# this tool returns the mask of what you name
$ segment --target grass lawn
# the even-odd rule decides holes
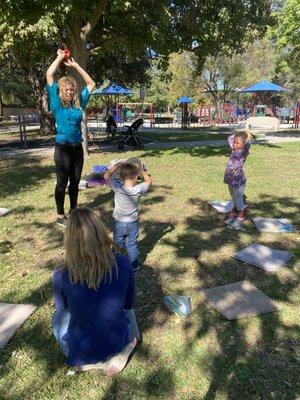
[[[51,316],[54,310],[51,289],[51,276],[53,269],[63,261],[63,230],[54,223],[55,217],[53,192],[56,177],[52,158],[37,158],[0,160],[0,207],[13,208],[11,213],[0,219],[0,273],[1,302],[16,303],[35,303],[39,308],[19,330],[6,348],[0,350],[0,398],[7,400],[83,400],[143,400],[150,399],[195,400],[273,400],[295,400],[299,366],[299,355],[296,351],[296,344],[299,339],[299,296],[296,270],[299,266],[299,237],[295,234],[258,234],[251,222],[247,222],[246,231],[231,231],[223,227],[223,217],[208,207],[205,200],[228,198],[227,187],[222,183],[228,148],[192,148],[188,149],[155,150],[118,153],[118,157],[140,156],[149,168],[154,180],[153,190],[141,200],[140,256],[143,265],[137,277],[137,298],[136,311],[143,341],[125,370],[117,377],[108,380],[98,370],[66,377],[68,369],[50,330]],[[246,167],[248,201],[252,215],[290,218],[300,227],[299,204],[299,160],[300,142],[286,144],[253,146]],[[199,293],[200,289],[236,282],[247,279],[282,306],[279,312],[229,322],[208,306]],[[293,251],[297,256],[287,267],[269,274],[234,260],[230,256],[235,250],[243,248],[255,241],[279,249]],[[113,195],[108,188],[95,188],[80,192],[80,204],[98,210],[110,231],[112,224]],[[170,293],[185,294],[191,298],[193,313],[186,321],[179,321],[165,309],[162,303],[163,296]],[[116,157],[114,153],[92,154],[85,162],[84,173],[88,173],[93,164],[102,164]]]
[[[151,141],[162,142],[166,143],[171,142],[197,141],[218,140],[227,140],[228,136],[233,133],[233,127],[211,127],[202,126],[200,127],[192,127],[184,130],[168,128],[139,131],[137,137],[142,137]],[[38,129],[27,131],[27,142],[29,148],[39,146],[48,145],[54,141],[54,136],[42,135]],[[3,147],[23,147],[20,141],[20,137],[18,132],[12,132],[2,131],[0,134],[0,149]],[[276,136],[299,137],[300,133],[300,129],[285,129],[275,133]],[[107,136],[106,132],[99,132],[92,141],[92,134],[91,137],[91,143],[94,142],[100,145],[102,141],[107,141]],[[273,136],[274,132],[267,132],[254,131],[254,137],[256,138],[264,136]],[[124,135],[117,135],[115,139],[121,139]]]
[[[152,140],[162,142],[196,141],[207,140],[218,140],[227,139],[229,134],[231,133],[231,130],[227,128],[211,127],[199,127],[184,131],[179,129],[157,129],[157,131],[140,131],[137,135]],[[0,146],[17,146],[21,147],[19,132],[0,132]],[[53,136],[41,135],[39,130],[35,130],[33,131],[28,131],[27,134],[28,147],[31,147],[31,144],[37,145],[38,143],[49,142],[49,140],[55,141]],[[104,131],[96,135],[96,141],[107,140],[107,135]],[[124,136],[121,134],[120,138]]]
[[[232,132],[231,128],[225,127],[191,127],[186,130],[164,128],[153,132],[149,131],[141,132],[139,135],[156,141],[165,142],[169,142],[173,141],[177,142],[184,141],[191,141],[214,140],[220,140],[227,139],[229,134]]]

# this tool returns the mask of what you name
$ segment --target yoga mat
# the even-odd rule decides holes
[[[6,215],[8,212],[9,214],[10,209],[5,208],[1,208],[0,206],[0,217]]]
[[[244,249],[233,254],[232,257],[249,264],[262,269],[267,272],[273,272],[282,266],[288,263],[293,256],[293,253],[286,251],[277,250],[257,243],[254,243]]]
[[[24,304],[14,304],[0,303],[0,348],[5,347],[16,331],[28,318],[37,308],[35,305],[31,304],[26,305]]]
[[[78,187],[79,190],[83,190],[87,189],[88,185],[88,181],[86,180],[80,180]],[[66,193],[70,192],[69,191],[69,182],[66,189]]]
[[[232,201],[209,201],[208,204],[214,208],[214,209],[220,213],[226,213],[231,211],[233,207]]]
[[[216,287],[210,289],[206,289],[201,291],[204,295],[206,299],[214,309],[218,310],[226,319],[231,320],[253,316],[276,311],[280,309],[279,305],[259,290],[248,281],[240,281],[242,282],[233,283],[228,285]]]
[[[252,220],[255,225],[257,230],[261,232],[287,233],[297,232],[295,228],[292,224],[290,220],[282,218],[281,219],[273,218],[269,218],[256,217],[252,218]]]

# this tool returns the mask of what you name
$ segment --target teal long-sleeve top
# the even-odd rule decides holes
[[[55,120],[56,134],[56,143],[80,143],[83,141],[81,128],[81,124],[84,110],[89,100],[90,94],[88,87],[84,87],[79,96],[80,102],[80,108],[72,106],[73,107],[63,107],[59,94],[58,85],[55,80],[51,85],[47,84],[46,89],[49,97],[50,109],[53,115]]]

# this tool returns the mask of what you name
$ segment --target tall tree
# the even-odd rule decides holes
[[[300,77],[299,73],[300,67],[300,5],[298,0],[285,0],[287,1],[277,3],[272,16],[276,19],[276,25],[267,32],[275,44],[278,55],[276,74],[277,80],[293,89],[295,97],[300,96]]]
[[[22,70],[16,66],[11,57],[5,62],[0,60],[0,116],[4,115],[3,114],[3,106],[8,103],[11,104],[16,104],[20,106],[35,107],[36,100],[32,94],[31,88],[26,76]]]
[[[221,54],[215,57],[209,56],[205,64],[202,76],[206,90],[210,93],[216,105],[220,104],[226,100],[229,94],[232,96],[236,89],[247,86],[257,81],[264,79],[270,80],[274,78],[276,66],[277,58],[274,45],[269,38],[265,37],[260,40],[256,40],[252,43],[245,44],[242,51],[237,51],[228,56]]]
[[[146,96],[147,102],[153,102],[155,105],[157,110],[165,109],[168,105],[167,93],[166,78],[166,74],[164,70],[159,67],[159,60],[154,60],[148,72],[148,84],[146,88]]]
[[[228,52],[232,49],[240,47],[245,37],[254,38],[263,33],[270,18],[270,0],[238,0],[232,3],[225,0],[191,0],[187,1],[177,0],[66,0],[59,1],[51,0],[46,2],[39,0],[19,0],[15,2],[8,0],[2,0],[0,4],[0,44],[4,53],[8,51],[13,52],[20,65],[27,69],[32,86],[39,94],[40,109],[42,104],[42,76],[53,52],[53,41],[64,41],[70,48],[75,59],[85,68],[92,62],[97,61],[97,55],[109,54],[113,52],[121,54],[128,53],[132,58],[143,59],[147,51],[152,49],[162,57],[167,57],[171,52],[186,50],[192,51],[198,59],[198,64],[202,65],[208,55],[214,55],[221,51]]]

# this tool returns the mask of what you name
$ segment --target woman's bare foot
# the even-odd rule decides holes
[[[106,371],[106,375],[109,377],[111,377],[117,375],[120,371],[116,366],[112,366]]]

